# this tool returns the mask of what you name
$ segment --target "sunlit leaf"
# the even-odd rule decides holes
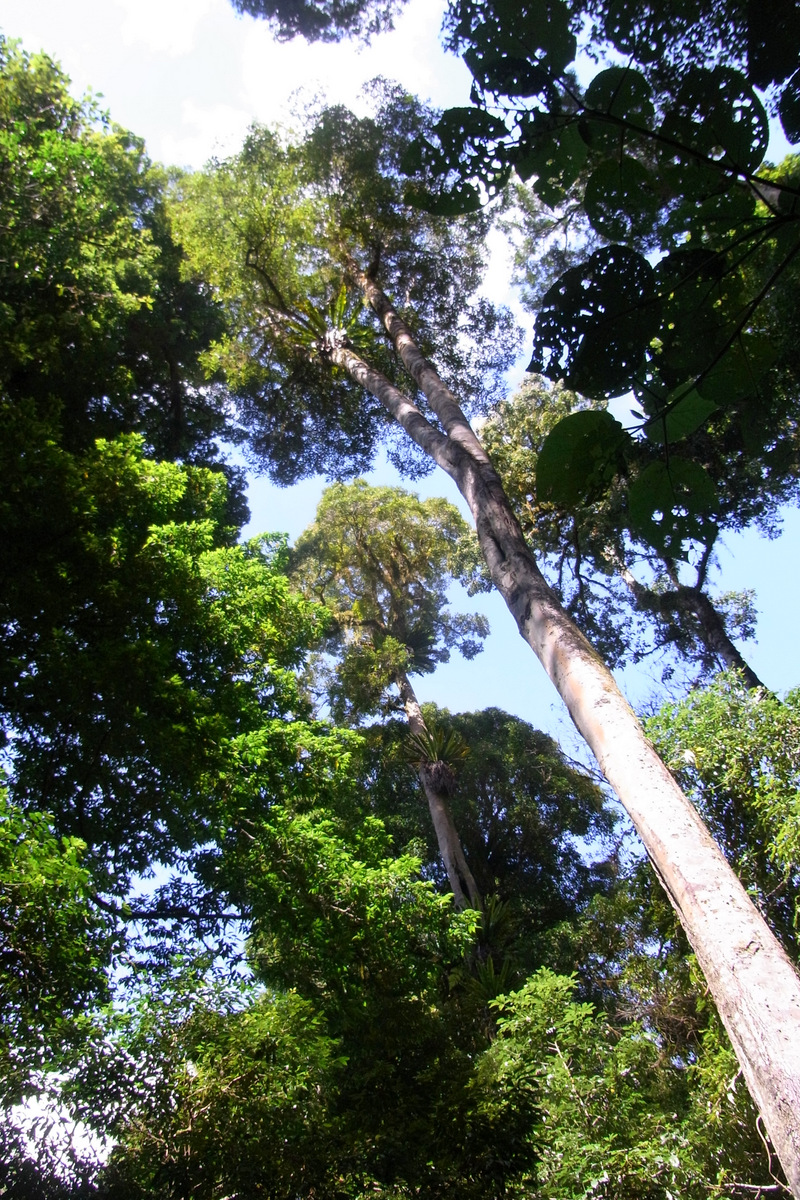
[[[658,443],[673,443],[691,435],[704,425],[712,413],[716,411],[718,404],[704,397],[695,387],[688,391],[684,385],[667,398],[662,414],[650,419],[645,426],[645,432],[649,440]]]
[[[568,509],[590,502],[603,494],[624,465],[624,451],[631,438],[612,415],[603,410],[585,410],[567,415],[553,429],[544,442],[537,462],[536,483],[538,499]]]

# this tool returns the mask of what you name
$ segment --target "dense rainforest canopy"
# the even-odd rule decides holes
[[[0,800],[0,1190],[10,1197],[388,1197],[693,1198],[800,1192],[800,1128],[792,1110],[800,890],[800,694],[772,695],[736,645],[752,628],[752,597],[712,592],[715,542],[724,529],[773,528],[780,505],[797,500],[797,160],[765,167],[767,105],[799,136],[795,6],[462,3],[451,5],[445,34],[474,74],[473,106],[439,114],[384,80],[373,85],[371,116],[318,106],[295,133],[254,126],[240,153],[193,175],[154,166],[141,142],[78,99],[54,63],[0,41],[0,403],[3,409],[0,715],[4,777]],[[494,586],[549,672],[645,843],[650,862],[599,771],[574,761],[547,735],[498,708],[464,714],[418,701],[413,683],[457,651],[479,668],[486,618],[458,610],[455,582],[473,596]],[[277,532],[244,541],[243,471],[228,461],[233,445],[283,485],[320,472],[335,480],[294,546]],[[519,345],[513,319],[481,290],[496,211],[516,228],[520,271],[537,314],[530,381],[509,397],[505,372]],[[239,4],[287,38],[367,37],[390,24],[400,5],[354,3]],[[641,729],[602,667],[653,654],[694,686],[662,703]],[[437,464],[458,482],[476,528],[449,503],[363,480],[381,446],[412,481]],[[573,74],[581,44],[603,62],[587,88]],[[607,402],[633,388],[636,424],[624,429]]]

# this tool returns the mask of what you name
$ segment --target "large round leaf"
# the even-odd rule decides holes
[[[653,269],[642,255],[620,245],[599,250],[580,266],[567,271],[545,295],[535,327],[532,359],[528,369],[542,373],[553,379],[565,378],[571,387],[585,395],[598,398],[619,395],[628,389],[642,362],[645,350],[659,325],[659,305],[655,296]]]
[[[624,466],[624,449],[631,439],[618,421],[606,411],[587,410],[570,414],[561,420],[548,435],[541,449],[536,468],[536,487],[538,500],[552,503],[561,508],[571,509],[599,498]]]
[[[560,76],[576,55],[576,40],[571,28],[571,8],[562,0],[542,0],[522,5],[516,0],[484,0],[480,3],[461,3],[458,7],[459,18],[453,28],[455,42],[466,42],[470,48],[469,66],[478,84],[490,90],[509,95],[534,94],[516,89],[526,77],[520,66],[512,67],[506,77],[500,60],[505,57],[520,64],[524,61],[543,68],[553,77]],[[509,86],[515,90],[503,91],[504,87]]]
[[[761,376],[774,361],[778,351],[769,337],[755,334],[741,334],[728,348],[699,381],[697,387],[700,394],[708,400],[722,406],[751,395],[756,391]]]
[[[725,166],[738,172],[753,172],[763,161],[769,137],[768,120],[764,107],[742,74],[726,68],[718,67],[711,70],[695,68],[687,74],[674,103],[666,115],[661,128],[662,136],[675,144],[678,156],[682,146],[706,157],[721,160]]]
[[[400,163],[405,174],[423,174],[424,181],[417,180],[407,186],[404,194],[406,202],[413,206],[438,215],[453,216],[475,211],[481,206],[481,194],[476,183],[481,184],[489,197],[496,195],[505,185],[512,172],[504,142],[508,135],[507,127],[501,119],[481,109],[473,107],[456,107],[445,111],[433,129],[434,138],[419,137],[409,144]]]
[[[650,128],[654,115],[651,88],[644,76],[634,68],[614,66],[600,72],[590,83],[585,94],[584,102],[587,109],[606,114],[636,128]]]
[[[435,192],[415,183],[411,183],[406,186],[403,193],[404,201],[413,208],[438,216],[449,217],[459,216],[478,211],[482,206],[481,195],[477,188],[469,182],[457,181],[450,189],[442,189]]]
[[[668,462],[655,462],[646,467],[631,486],[628,493],[630,526],[633,532],[667,557],[678,559],[686,557],[686,543],[693,540],[709,546],[716,537],[717,529],[713,517],[717,504],[717,495],[713,482],[701,464],[672,456]]]
[[[668,396],[661,411],[649,420],[645,426],[645,432],[648,439],[659,444],[676,442],[690,435],[703,426],[717,409],[717,404],[701,395],[697,389],[683,385]]]
[[[552,86],[550,75],[535,62],[529,59],[500,53],[493,46],[472,46],[463,55],[464,60],[477,84],[483,89],[497,95],[530,97],[548,92]]]
[[[625,241],[631,238],[644,237],[653,230],[660,205],[659,197],[652,176],[638,161],[625,155],[601,163],[592,173],[586,187],[584,201],[586,213],[593,227],[606,237],[615,241]]]
[[[690,378],[702,375],[725,350],[731,338],[735,336],[745,311],[746,297],[740,272],[729,270],[725,256],[703,248],[687,249],[673,252],[660,262],[655,270],[656,289],[662,303],[661,345],[657,357],[658,369],[670,386],[675,386]]]
[[[650,86],[640,72],[626,67],[611,67],[599,73],[591,82],[584,97],[585,110],[581,122],[581,132],[584,139],[592,149],[609,153],[619,151],[630,134],[653,126],[654,113]]]

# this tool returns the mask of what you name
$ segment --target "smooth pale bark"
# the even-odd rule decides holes
[[[478,909],[482,907],[481,897],[465,856],[452,816],[447,798],[434,784],[430,773],[423,764],[419,769],[419,777],[425,793],[440,852],[454,896],[455,905],[459,909],[470,907]],[[400,695],[411,732],[418,736],[427,734],[427,729],[417,697],[407,676],[403,674],[397,679]]]
[[[330,357],[383,404],[410,437],[453,479],[470,508],[492,578],[512,614],[523,638],[537,655],[634,824],[693,947],[735,1051],[746,1082],[759,1109],[795,1197],[800,1200],[800,978],[684,794],[647,739],[637,719],[602,660],[561,607],[537,567],[489,459],[453,395],[416,346],[410,331],[371,277],[358,279],[411,376],[427,399],[441,426],[436,428],[411,400],[345,346],[334,347]]]

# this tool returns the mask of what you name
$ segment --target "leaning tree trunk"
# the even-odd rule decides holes
[[[765,686],[746,661],[728,635],[723,618],[706,593],[699,588],[681,587],[674,595],[674,605],[678,610],[692,613],[697,619],[705,647],[727,668],[739,671],[747,689],[760,688],[766,690]]]
[[[701,587],[681,586],[672,591],[656,593],[636,579],[627,566],[611,556],[618,573],[630,591],[640,609],[657,615],[672,612],[687,613],[696,618],[699,628],[699,636],[707,652],[729,669],[736,669],[741,675],[747,689],[761,688],[768,690],[744,658],[728,634],[723,617]]]
[[[795,1196],[800,1200],[800,978],[691,805],[655,752],[605,664],[564,611],[538,569],[490,461],[454,397],[413,341],[410,331],[371,277],[358,279],[371,306],[381,320],[407,370],[426,397],[442,428],[435,427],[410,399],[341,342],[330,347],[330,358],[380,401],[414,441],[454,480],[475,518],[478,537],[493,580],[516,621],[522,637],[536,653],[633,822],[694,949],[751,1091]]]
[[[419,777],[425,793],[440,852],[454,896],[455,905],[459,909],[470,907],[478,909],[482,907],[481,897],[466,859],[452,816],[447,796],[436,784],[429,767],[422,763],[419,768]],[[403,673],[398,680],[400,695],[411,732],[419,736],[428,732],[415,692],[407,676]]]

